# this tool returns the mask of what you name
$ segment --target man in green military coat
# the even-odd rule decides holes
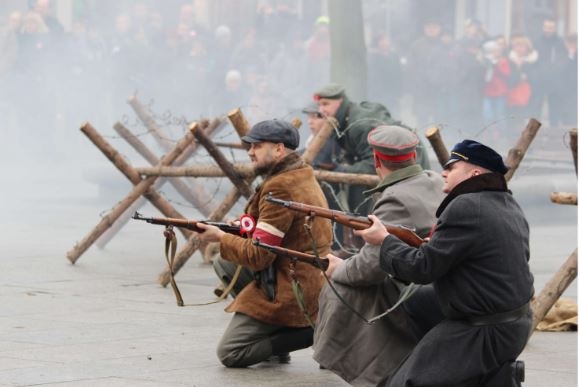
[[[379,103],[364,101],[357,103],[353,102],[347,97],[344,87],[338,84],[332,83],[315,92],[314,99],[318,104],[320,113],[326,116],[335,118],[337,122],[337,127],[334,133],[336,139],[343,151],[344,162],[331,167],[333,171],[341,172],[367,174],[375,174],[373,151],[368,144],[367,138],[370,131],[381,125],[392,125],[403,126],[391,117],[390,113],[386,107]],[[366,187],[358,186],[351,186],[348,193],[347,202],[349,210],[365,215],[369,213],[373,203],[364,199],[363,191]],[[421,142],[417,147],[417,161],[425,170],[430,168],[426,150]]]

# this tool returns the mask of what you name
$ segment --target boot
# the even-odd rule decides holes
[[[513,377],[516,383],[516,387],[521,387],[522,382],[524,382],[525,378],[525,369],[524,362],[522,361],[518,361],[518,360],[511,363],[510,364]]]
[[[301,349],[310,347],[313,343],[313,330],[310,326],[305,328],[292,328],[285,330],[285,329],[271,337],[272,355],[277,356],[280,363],[289,363],[290,359],[289,353]]]

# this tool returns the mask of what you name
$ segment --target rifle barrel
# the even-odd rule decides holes
[[[288,201],[275,198],[269,192],[266,197],[266,201],[283,206],[290,209],[315,216],[320,216],[357,230],[361,230],[369,228],[372,224],[369,218],[341,211],[310,205],[304,203]],[[424,240],[411,229],[407,227],[388,224],[384,224],[389,233],[394,235],[409,245],[416,247],[424,243]]]
[[[324,271],[328,270],[329,264],[329,260],[325,258],[319,258],[314,255],[302,252],[268,244],[262,243],[257,239],[252,241],[253,245],[267,250],[279,256],[284,256],[290,258],[295,259],[301,262],[307,263],[320,269]]]
[[[197,226],[198,223],[202,223],[215,226],[225,232],[236,235],[240,235],[240,227],[226,223],[207,220],[197,221],[188,219],[172,218],[143,217],[140,213],[136,212],[131,218],[138,220],[142,220],[152,224],[169,226],[169,225],[188,229],[198,233],[206,231]]]

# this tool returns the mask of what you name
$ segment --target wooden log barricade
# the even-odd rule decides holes
[[[167,136],[155,121],[153,117],[134,95],[127,100],[129,104],[133,109],[138,117],[155,139],[161,148],[166,152],[170,151],[174,144]],[[203,187],[194,183],[188,188],[186,183],[182,182],[178,182],[174,184],[178,186],[177,191],[190,203],[199,211],[204,214],[209,213],[208,207],[211,203],[202,203],[200,198],[207,198],[212,197],[204,191]],[[104,248],[108,243],[129,220],[134,212],[144,205],[145,199],[140,198],[140,200],[132,204],[121,216],[97,241],[98,248]],[[122,137],[139,153],[148,161],[153,165],[157,164],[158,158],[135,136],[126,128],[119,123],[114,126],[115,131]],[[195,153],[197,148],[197,144],[193,143],[186,148],[181,157],[172,164],[176,166],[181,165]],[[209,136],[221,127],[221,123],[215,124],[209,124],[207,120],[203,120],[199,123],[195,123],[208,131]],[[164,182],[162,180],[156,188],[160,188]]]
[[[549,311],[569,286],[577,277],[577,247],[559,269],[547,283],[538,295],[533,300],[531,304],[533,312],[533,319],[532,332],[536,329],[537,325],[541,322]],[[577,205],[577,193],[567,193],[553,192],[551,195],[551,201],[558,204]],[[576,175],[577,173],[577,129],[570,129],[570,147],[572,154]]]
[[[141,121],[153,135],[157,142],[165,152],[169,151],[172,145],[166,134],[159,126],[151,115],[134,95],[128,101]],[[207,205],[199,202],[199,198],[205,198],[210,197],[201,185],[191,181],[195,199],[185,195],[184,197],[199,210]],[[207,120],[201,120],[195,127],[200,127],[207,132],[208,137],[212,136],[216,131],[222,127],[224,121],[215,118],[209,125]],[[184,152],[184,157],[176,161],[173,165],[177,166],[181,165],[195,153],[198,147],[195,142]],[[211,211],[206,210],[207,213]]]
[[[165,182],[169,181],[180,194],[200,212],[205,216],[209,213],[207,203],[202,202],[200,199],[206,197],[198,189],[196,193],[187,185],[183,181],[176,179],[168,179],[164,178],[158,180],[153,187],[157,190],[160,189]],[[127,128],[118,121],[113,127],[118,134],[124,139],[147,161],[152,165],[159,165],[160,159],[136,136]],[[145,197],[141,197],[126,210],[122,215],[97,241],[97,246],[103,249],[106,245],[131,218],[132,214],[139,209],[145,204],[147,199]],[[207,128],[209,122],[205,121],[198,125]]]
[[[143,195],[164,214],[168,217],[184,217],[179,213],[151,187],[158,178],[153,176],[142,179],[138,174],[129,164],[96,130],[90,123],[85,123],[80,129],[130,181],[135,185],[131,191],[122,201],[117,204],[109,214],[105,215],[93,230],[67,253],[67,258],[74,264],[78,259],[107,229],[111,227],[114,223],[139,197]],[[194,137],[191,133],[187,133],[161,161],[158,165],[167,166],[174,162],[193,141]]]

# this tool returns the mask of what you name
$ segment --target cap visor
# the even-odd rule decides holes
[[[450,165],[458,161],[462,161],[460,159],[456,159],[452,158],[450,159],[444,164],[443,169],[447,169]]]
[[[263,141],[249,136],[243,136],[241,139],[242,142],[251,144],[252,143],[256,143],[261,142]]]

